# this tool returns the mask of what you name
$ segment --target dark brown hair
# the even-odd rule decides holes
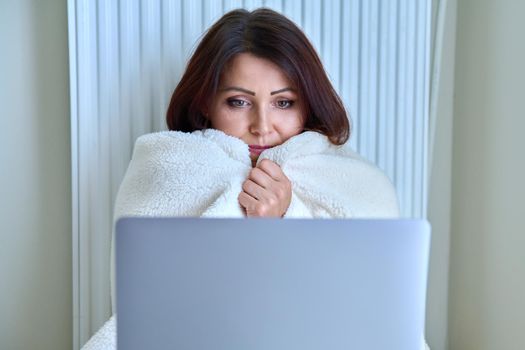
[[[167,123],[169,130],[188,132],[207,128],[209,124],[202,110],[216,93],[219,86],[220,78],[224,69],[234,56],[240,53],[250,53],[258,57],[267,59],[280,67],[290,80],[295,83],[299,95],[304,102],[304,110],[306,114],[305,129],[319,132],[327,136],[333,144],[344,144],[350,136],[350,127],[344,106],[327,77],[322,64],[315,50],[302,31],[288,18],[270,9],[262,8],[251,12],[241,9],[228,12],[209,28],[189,61],[184,73],[172,96],[167,112]]]

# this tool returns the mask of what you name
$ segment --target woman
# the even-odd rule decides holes
[[[211,127],[241,139],[248,144],[252,161],[256,161],[262,150],[281,144],[304,130],[315,130],[325,135],[336,145],[342,145],[349,138],[349,123],[342,103],[330,83],[315,50],[301,31],[293,22],[271,10],[261,9],[250,13],[243,10],[233,11],[223,16],[206,34],[189,63],[187,69],[172,98],[168,111],[167,120],[169,129],[187,132]],[[264,162],[252,171],[239,197],[239,202],[247,211],[248,216],[281,216],[286,212],[291,196],[291,185],[282,170],[272,162]],[[255,191],[262,197],[256,200]]]
[[[168,131],[142,136],[137,140],[131,162],[118,194],[115,206],[115,220],[120,216],[283,217],[397,217],[399,212],[395,190],[386,176],[351,150],[346,143],[350,135],[350,127],[343,104],[333,88],[313,47],[299,28],[284,16],[266,8],[252,11],[238,10],[227,13],[209,29],[191,58],[184,74],[174,92],[167,113]],[[113,316],[100,331],[85,345],[84,349],[110,349],[115,347],[115,320]]]

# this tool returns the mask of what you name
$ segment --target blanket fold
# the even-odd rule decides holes
[[[239,205],[237,198],[252,167],[248,147],[243,141],[213,128],[189,133],[167,131],[144,135],[137,139],[130,163],[117,195],[115,205],[114,222],[121,216],[240,217],[245,217],[244,209]],[[292,201],[284,217],[291,218],[395,218],[400,215],[395,189],[387,176],[352,150],[348,144],[337,146],[330,143],[327,137],[315,132],[307,131],[291,138],[281,145],[263,151],[258,160],[269,159],[278,164],[292,183]],[[106,324],[82,349],[114,349],[114,343],[107,342],[107,335],[116,332],[114,315]],[[114,251],[114,236],[112,240],[111,277],[112,301],[115,306]],[[97,342],[97,335],[103,340]]]
[[[116,200],[115,217],[134,215],[166,216],[244,217],[244,213],[236,199],[251,168],[248,146],[242,141],[213,129],[189,133],[168,131],[145,135],[137,139],[132,159]],[[376,167],[362,158],[347,145],[333,146],[325,136],[315,132],[305,132],[290,139],[283,144],[264,151],[260,156],[258,163],[267,158],[277,163],[292,183],[293,204],[285,217],[331,217],[335,218],[368,217],[395,218],[399,215],[396,193],[389,179]]]

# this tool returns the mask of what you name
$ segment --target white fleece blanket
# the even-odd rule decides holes
[[[205,217],[242,217],[246,214],[236,200],[251,169],[248,146],[241,140],[213,129],[188,133],[168,131],[144,135],[137,139],[131,161],[116,198],[114,219],[124,216],[182,216]],[[264,151],[257,160],[269,159],[277,163],[292,183],[292,200],[284,217],[307,218],[319,217],[334,218],[394,218],[400,215],[395,189],[387,177],[376,167],[362,158],[347,145],[333,146],[324,135],[314,132],[305,132],[290,139],[283,144]],[[116,330],[115,317],[114,316],[84,345],[83,350],[116,349]],[[112,300],[115,301],[114,288],[114,268],[112,255]]]
[[[214,129],[190,133],[162,132],[145,135],[137,139],[132,159],[116,199],[115,216],[140,215],[226,217],[243,217],[244,213],[236,200],[251,168],[248,146],[241,140]],[[305,132],[290,139],[283,144],[265,151],[261,154],[258,162],[266,158],[278,163],[292,183],[292,201],[285,217],[335,217],[339,218],[360,217],[375,217],[388,218],[397,217],[399,213],[395,190],[386,176],[373,165],[365,161],[347,145],[333,146],[324,135],[314,132]]]

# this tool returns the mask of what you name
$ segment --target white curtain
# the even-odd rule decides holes
[[[165,129],[165,113],[171,94],[198,39],[205,29],[230,9],[242,7],[251,9],[263,6],[272,8],[288,16],[302,28],[318,50],[334,86],[345,102],[354,129],[350,142],[357,151],[383,169],[395,184],[404,217],[426,217],[427,208],[430,44],[431,28],[431,0],[333,0],[329,1],[283,0],[266,1],[216,0],[68,0],[71,95],[73,213],[73,260],[74,344],[77,349],[110,316],[109,279],[109,259],[113,201],[130,158],[135,139],[142,134]]]

